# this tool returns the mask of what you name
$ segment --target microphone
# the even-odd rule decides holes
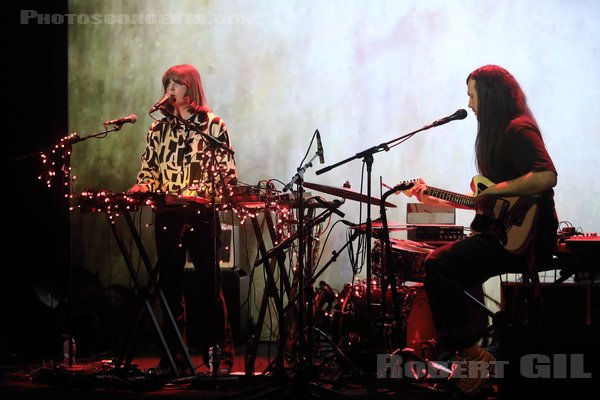
[[[170,94],[166,93],[165,94],[162,99],[155,103],[149,111],[150,114],[156,111],[167,103],[172,102],[172,99],[174,99]]]
[[[456,120],[465,119],[467,116],[467,111],[463,109],[459,109],[453,114],[449,116],[445,117],[433,122],[433,123],[429,125],[430,127],[433,126],[433,127],[445,124],[451,121]]]
[[[325,163],[324,156],[323,148],[319,131],[318,132],[318,128],[316,131],[317,149],[319,157],[319,161],[322,165],[323,164]]]
[[[133,124],[137,122],[137,116],[134,114],[129,115],[129,116],[113,120],[109,120],[104,122],[103,124],[104,126],[111,125],[122,125],[126,123],[130,123]]]

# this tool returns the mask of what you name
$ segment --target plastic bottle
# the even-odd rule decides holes
[[[209,370],[212,374],[213,372],[213,367],[215,364],[219,364],[221,352],[219,345],[216,346],[216,351],[213,351],[213,347],[212,345],[209,349],[208,355],[209,363]],[[213,362],[213,358],[214,356],[214,360]]]
[[[63,337],[64,338],[63,345],[63,367],[69,367],[75,364],[76,344],[75,339],[66,333]],[[70,349],[69,338],[70,339],[71,347]]]
[[[253,351],[253,349],[254,335],[252,335],[250,339],[248,341],[246,345],[245,364],[245,374],[248,375],[253,375],[254,373]]]

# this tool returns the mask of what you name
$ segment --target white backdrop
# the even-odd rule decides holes
[[[189,62],[199,68],[210,105],[228,123],[241,180],[252,185],[263,179],[278,179],[287,183],[295,173],[316,128],[321,132],[327,165],[417,129],[460,108],[467,109],[466,76],[483,64],[499,64],[511,71],[523,86],[559,173],[556,199],[559,216],[587,233],[600,231],[600,186],[594,181],[599,167],[600,132],[599,93],[600,2],[594,0],[420,1],[199,1],[151,0],[91,2],[72,0],[69,11],[77,15],[98,14],[102,23],[76,23],[69,27],[70,130],[81,134],[98,131],[102,121],[136,113],[139,123],[100,141],[89,141],[77,146],[72,160],[79,188],[108,188],[115,191],[126,190],[134,181],[144,144],[144,134],[151,121],[146,112],[162,94],[161,76],[169,66]],[[389,152],[376,154],[373,166],[373,193],[379,193],[378,179],[390,184],[422,176],[432,185],[465,193],[475,171],[473,154],[476,120],[470,109],[468,118],[422,132]],[[304,174],[306,181],[337,187],[349,179],[354,190],[360,190],[362,163],[357,159],[318,177],[314,172],[323,166],[316,164]],[[322,277],[338,289],[352,276],[344,255]],[[407,197],[394,196],[396,208],[387,210],[390,222],[404,223]],[[339,227],[324,250],[327,254],[343,245],[346,231]],[[358,203],[348,201],[341,207],[348,220],[358,221]],[[457,224],[468,225],[473,213],[459,210]],[[146,16],[146,23],[127,23],[135,15]],[[104,252],[90,250],[87,243],[85,257]],[[110,20],[109,14],[120,15],[121,21]],[[373,218],[380,216],[373,207]]]

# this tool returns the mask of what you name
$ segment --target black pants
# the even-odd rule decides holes
[[[517,255],[508,253],[502,246],[496,237],[490,234],[477,234],[459,241],[450,243],[435,250],[429,254],[425,261],[426,272],[424,285],[428,296],[439,342],[447,349],[451,351],[473,345],[478,339],[479,332],[475,332],[473,324],[470,320],[466,296],[463,290],[479,286],[491,277],[510,272],[523,272],[527,269],[528,253]]]
[[[185,275],[186,251],[189,252],[196,274],[200,274],[202,283],[198,290],[202,304],[206,305],[207,314],[199,317],[205,327],[198,341],[202,346],[205,362],[207,358],[208,348],[215,343],[219,344],[224,353],[229,351],[233,356],[233,345],[226,305],[221,287],[222,280],[220,270],[215,264],[215,254],[220,245],[220,225],[213,216],[212,210],[197,210],[192,208],[165,209],[155,211],[155,235],[157,252],[159,263],[161,287],[181,333],[185,337],[186,310],[183,290]],[[178,349],[175,333],[163,322],[165,336],[170,349]],[[181,352],[175,352],[175,357],[178,362],[183,362]],[[167,362],[164,356],[162,362]]]

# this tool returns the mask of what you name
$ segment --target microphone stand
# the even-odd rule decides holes
[[[367,206],[366,229],[366,258],[367,272],[366,301],[367,305],[366,312],[367,321],[371,321],[371,313],[370,309],[371,301],[372,261],[371,247],[372,231],[371,208],[372,199],[371,196],[371,179],[372,173],[373,155],[382,151],[389,151],[390,147],[393,147],[409,139],[417,133],[446,123],[450,121],[450,117],[445,119],[436,121],[412,132],[364,150],[354,155],[336,163],[316,171],[316,175],[320,175],[349,162],[356,159],[362,159],[366,165],[367,175]],[[367,335],[367,348],[371,348],[371,341]],[[466,111],[464,116],[460,115],[463,119],[466,115]]]
[[[63,196],[69,212],[71,207],[70,203],[72,196],[71,173],[71,162],[72,148],[74,144],[93,138],[100,138],[111,132],[120,131],[124,123],[120,123],[115,125],[112,129],[106,129],[103,131],[87,135],[82,137],[75,133],[62,138],[52,149],[47,152],[50,154],[61,154],[55,150],[62,150],[62,166],[60,169],[62,172],[62,182],[61,187],[64,192]],[[67,331],[65,339],[68,344],[68,365],[62,365],[66,368],[72,368],[74,363],[75,344],[71,334],[72,328],[71,324],[72,304],[71,306],[73,279],[73,265],[69,260],[69,268],[66,279],[67,283]],[[46,154],[43,152],[37,152],[24,155],[13,160],[22,160],[34,156]],[[71,246],[71,227],[69,222],[66,228],[66,233],[70,248]],[[70,213],[68,213],[69,219],[70,222]]]
[[[297,257],[298,263],[298,290],[297,294],[298,306],[298,329],[299,369],[300,384],[306,381],[308,374],[313,371],[307,371],[307,367],[312,366],[312,317],[311,312],[314,300],[312,296],[308,296],[307,315],[308,348],[305,353],[304,321],[305,303],[304,283],[305,273],[305,269],[308,269],[306,277],[310,277],[312,273],[311,257],[308,257],[308,262],[306,268],[304,263],[305,253],[304,217],[303,178],[306,169],[312,167],[313,160],[321,155],[318,151],[303,167],[298,168],[297,172],[288,184],[284,185],[283,192],[289,191],[293,184],[297,184],[296,196],[298,203],[298,253]],[[280,340],[285,340],[285,338],[280,338]]]
[[[220,269],[218,257],[217,235],[219,220],[216,208],[215,179],[215,175],[211,173],[211,203],[213,230],[213,305],[213,323],[212,354],[209,354],[209,362],[212,362],[212,369],[211,374],[213,378],[217,379],[220,363],[221,353],[224,349],[218,350],[217,326],[218,302],[220,299],[221,289],[220,280]],[[216,152],[217,149],[222,150],[233,156],[234,152],[229,146],[218,139],[201,131],[196,125],[171,112],[163,106],[161,108],[172,116],[175,120],[188,128],[200,134],[207,144],[211,149],[213,167],[217,165]],[[224,333],[224,337],[223,348],[226,344],[227,339],[227,327]],[[223,311],[224,327],[228,325],[229,322],[225,320],[226,313]],[[221,182],[224,184],[223,176],[221,175]],[[222,307],[226,307],[224,302]]]

